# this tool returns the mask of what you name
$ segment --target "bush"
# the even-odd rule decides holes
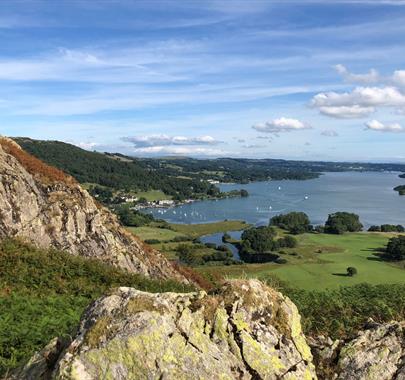
[[[175,242],[182,242],[189,241],[190,239],[189,237],[185,236],[176,236],[170,241]]]
[[[369,227],[368,231],[371,232],[381,232],[381,227],[377,225],[373,225]]]
[[[273,217],[270,221],[270,226],[277,226],[290,232],[294,234],[298,234],[310,231],[312,229],[310,223],[308,216],[302,212],[291,212],[287,214],[281,214]]]
[[[274,261],[278,264],[286,264],[288,261],[286,259],[282,258],[278,258]]]
[[[354,267],[348,267],[347,270],[347,275],[351,277],[352,277],[358,273],[356,268]]]
[[[287,236],[278,240],[279,245],[283,247],[290,248],[295,248],[298,244],[298,242],[296,238],[287,235]]]
[[[151,245],[155,244],[159,244],[160,242],[160,240],[156,239],[147,239],[143,241],[146,242],[144,243]]]
[[[363,226],[360,222],[359,216],[353,213],[343,212],[338,212],[329,215],[326,223],[325,224],[325,232],[335,234],[342,234],[346,232],[357,232],[362,230]]]

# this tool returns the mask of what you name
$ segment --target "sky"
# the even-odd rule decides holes
[[[1,0],[0,8],[0,134],[65,141],[90,150],[118,152],[135,156],[167,156],[276,158],[314,160],[390,162],[405,162],[405,1],[399,0],[266,0],[218,0],[80,1]]]

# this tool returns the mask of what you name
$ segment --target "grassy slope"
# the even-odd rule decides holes
[[[309,290],[335,289],[341,286],[348,286],[365,282],[372,284],[387,284],[396,283],[401,284],[405,283],[405,270],[394,264],[375,260],[376,258],[373,254],[374,250],[385,246],[391,234],[367,233],[354,233],[345,235],[309,234],[299,236],[300,243],[297,248],[290,250],[299,253],[300,259],[287,254],[282,256],[289,260],[289,264],[254,264],[231,267],[211,268],[200,268],[201,272],[206,273],[209,277],[214,278],[220,273],[231,277],[235,276],[246,275],[250,277],[260,277],[272,274],[298,288]],[[351,277],[344,276],[349,265],[358,268],[358,275]],[[316,253],[320,249],[322,253]]]
[[[184,235],[188,235],[194,238],[206,235],[222,232],[242,230],[250,226],[243,221],[222,221],[220,222],[209,223],[199,224],[171,224],[172,229],[183,234]]]
[[[190,287],[185,287],[173,281],[154,281],[140,276],[127,273],[96,261],[73,256],[60,252],[39,250],[12,240],[7,240],[0,243],[0,375],[9,369],[15,367],[26,360],[37,350],[41,348],[52,338],[56,336],[66,336],[75,328],[84,309],[91,301],[104,293],[110,288],[120,286],[131,286],[139,289],[153,292],[170,291],[189,291]]]

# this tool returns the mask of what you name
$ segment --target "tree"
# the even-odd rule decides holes
[[[362,230],[363,226],[360,222],[359,216],[353,213],[343,212],[337,212],[333,214],[329,214],[327,222],[325,224],[325,232],[335,234],[342,234],[346,232],[357,232]]]
[[[347,270],[347,275],[351,277],[355,276],[358,273],[356,268],[354,267],[348,267]]]
[[[243,197],[248,197],[249,195],[248,191],[244,189],[241,189],[240,192],[240,196]]]
[[[381,232],[381,227],[377,225],[373,225],[369,227],[368,231],[371,232]]]
[[[255,228],[250,228],[244,231],[241,236],[242,242],[242,251],[254,253],[262,253],[267,252],[272,250],[274,246],[274,239],[277,234],[273,227],[268,227],[262,226]]]
[[[310,231],[311,229],[310,221],[308,217],[305,213],[301,212],[291,212],[287,214],[281,214],[273,217],[270,221],[269,225],[273,226],[277,226],[290,232],[294,234],[298,234]]]
[[[399,236],[390,239],[387,245],[386,252],[386,254],[387,258],[394,261],[405,260],[405,236]]]

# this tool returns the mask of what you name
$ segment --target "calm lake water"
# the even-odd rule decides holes
[[[398,178],[398,173],[352,172],[326,173],[314,180],[298,181],[297,180],[257,182],[243,185],[237,184],[220,185],[222,191],[244,188],[250,193],[248,198],[233,198],[214,201],[202,201],[167,209],[158,209],[146,210],[157,217],[175,223],[201,223],[225,220],[243,220],[256,225],[267,224],[270,218],[277,214],[293,211],[302,211],[308,214],[313,224],[323,224],[327,218],[328,214],[338,211],[347,211],[359,214],[363,224],[367,227],[373,224],[381,224],[385,223],[405,225],[405,196],[400,196],[392,188],[398,185],[405,184],[405,180]]]

